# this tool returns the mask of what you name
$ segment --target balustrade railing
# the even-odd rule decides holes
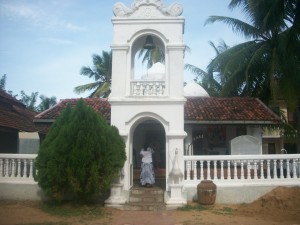
[[[165,91],[165,81],[131,81],[131,95],[134,96],[163,96]]]
[[[0,182],[2,181],[6,182],[21,181],[25,181],[34,182],[34,177],[37,172],[34,166],[34,161],[37,155],[35,154],[0,154]]]
[[[300,154],[278,154],[276,155],[240,155],[206,156],[184,156],[185,170],[185,181],[199,181],[204,179],[220,181],[228,181],[232,182],[237,181],[244,181],[245,183],[253,181],[268,181],[281,180],[300,181]]]

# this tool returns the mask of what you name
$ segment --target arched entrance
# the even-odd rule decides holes
[[[155,174],[155,186],[159,187],[165,190],[166,182],[165,184],[166,176],[166,137],[164,128],[160,122],[156,120],[152,119],[147,119],[137,125],[133,132],[132,151],[132,182],[133,186],[139,185],[140,168],[141,162],[140,152],[141,148],[145,145],[152,145],[155,153],[153,155],[153,163]]]

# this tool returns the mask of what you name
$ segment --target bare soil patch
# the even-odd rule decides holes
[[[54,214],[44,209],[43,203],[26,201],[0,201],[0,225],[14,225],[18,224],[35,225],[58,225],[80,224],[92,225],[94,224],[101,225],[193,225],[209,224],[210,225],[226,224],[261,225],[277,225],[281,224],[292,225],[300,224],[300,187],[294,187],[290,188],[282,187],[278,187],[271,192],[250,204],[234,205],[228,205],[200,206],[196,203],[189,203],[189,206],[185,207],[185,211],[180,210],[170,211],[151,212],[141,211],[125,211],[109,208],[105,208],[100,205],[96,206],[81,206],[80,210],[76,207],[68,205],[58,207],[58,211],[62,211],[61,215],[57,210]],[[68,213],[73,210],[77,212],[80,211],[77,216],[76,212],[70,214],[63,212],[65,209]]]

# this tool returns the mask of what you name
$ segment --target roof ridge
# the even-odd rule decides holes
[[[256,101],[260,102],[262,106],[272,114],[278,119],[281,121],[281,118],[273,111],[266,105],[262,102],[264,101],[262,101],[258,98],[254,98],[256,99]]]

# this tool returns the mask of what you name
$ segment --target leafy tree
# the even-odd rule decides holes
[[[110,92],[112,73],[112,52],[110,51],[111,52],[102,51],[102,56],[96,55],[97,54],[92,55],[94,67],[93,69],[89,67],[82,67],[81,70],[80,74],[84,76],[88,76],[89,78],[93,78],[95,82],[83,85],[78,86],[74,88],[74,92],[78,94],[80,94],[87,91],[91,91],[93,92],[89,95],[90,99],[92,97],[98,97],[105,98],[109,96]]]
[[[7,77],[5,73],[1,78],[0,81],[0,90],[5,90],[6,81]]]
[[[207,71],[202,70],[202,69],[190,64],[186,64],[184,69],[191,71],[194,75],[195,73],[196,77],[195,81],[199,83],[208,93],[211,96],[220,96],[223,86],[226,81],[226,77],[221,74],[218,69],[219,68],[214,68]],[[220,41],[218,46],[217,46],[212,42],[210,40],[209,44],[215,51],[217,56],[223,52],[228,49],[229,49],[229,47],[223,40],[221,41]]]
[[[160,62],[164,64],[165,62],[165,50],[157,46],[156,46],[152,49],[148,49],[140,48],[138,52],[138,58],[141,58],[142,56],[142,64],[147,63],[147,68],[151,68],[154,63]],[[184,53],[189,52],[190,52],[190,48],[189,46],[185,46]]]
[[[21,94],[21,98],[18,100],[20,101],[24,104],[25,104],[27,108],[31,110],[36,111],[37,109],[36,105],[38,96],[39,93],[37,92],[32,92],[31,95],[27,95],[23,90],[19,93]]]
[[[46,97],[45,95],[41,95],[39,96],[41,101],[41,102],[38,107],[37,106],[39,112],[45,111],[46,110],[53,106],[57,103],[56,97],[53,96],[49,98],[50,97]]]
[[[219,16],[211,16],[205,23],[222,22],[230,26],[234,32],[244,35],[247,41],[232,47],[218,55],[209,65],[208,69],[212,71],[217,68],[226,78],[222,91],[222,95],[230,95],[233,93],[237,95],[258,97],[268,104],[272,100],[283,98],[287,103],[290,111],[295,112],[297,124],[297,130],[300,131],[300,91],[299,87],[300,79],[300,0],[266,0],[262,1],[254,0],[231,0],[229,6],[231,9],[240,6],[250,22],[248,23],[235,18]],[[300,152],[300,132],[298,132],[298,152]]]
[[[73,110],[68,106],[54,123],[41,146],[36,161],[36,165],[38,172],[36,179],[46,195],[55,200],[60,201],[68,198],[74,201],[79,202],[89,201],[94,199],[110,187],[112,180],[116,178],[126,159],[125,152],[125,145],[116,128],[108,125],[103,117],[99,115],[91,108],[87,106],[81,98]]]
[[[211,16],[205,23],[223,22],[231,27],[234,32],[242,34],[246,38],[250,40],[228,49],[220,54],[209,64],[208,68],[212,70],[216,68],[228,77],[223,89],[224,95],[229,94],[235,89],[241,89],[239,95],[255,95],[262,98],[266,102],[279,96],[285,98],[291,108],[295,108],[298,102],[300,93],[297,85],[300,81],[299,71],[300,67],[299,59],[300,53],[299,33],[300,31],[300,2],[295,0],[267,0],[263,1],[251,0],[232,0],[229,6],[232,9],[240,5],[251,23],[248,23],[234,18],[219,16]]]
[[[164,49],[162,49],[156,46],[155,48],[151,49],[147,49],[141,48],[138,53],[138,58],[141,58],[142,56],[142,64],[147,63],[147,68],[151,68],[153,64],[157,63],[158,62],[164,63],[165,61],[165,54]]]

